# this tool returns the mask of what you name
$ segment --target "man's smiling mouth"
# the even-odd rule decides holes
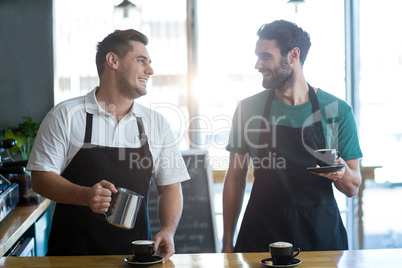
[[[265,77],[270,75],[272,73],[268,71],[264,71],[266,72],[261,72],[262,76]]]
[[[138,78],[138,80],[142,83],[146,85],[148,81],[148,79],[146,78]]]

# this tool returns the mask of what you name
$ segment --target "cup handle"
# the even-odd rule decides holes
[[[297,256],[300,252],[300,248],[298,247],[294,250],[298,252],[292,256],[294,257],[293,258]]]
[[[106,213],[103,213],[105,217],[106,219],[109,213],[112,208],[112,205],[115,198],[117,194],[118,193],[112,193],[111,197],[111,201],[108,209]]]
[[[151,255],[154,255],[156,253],[156,249],[153,245],[151,249]]]
[[[337,157],[335,161],[337,161],[341,155],[341,154],[338,150],[337,153]]]

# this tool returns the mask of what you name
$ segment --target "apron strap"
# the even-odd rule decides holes
[[[146,134],[145,133],[143,125],[143,121],[141,117],[136,116],[138,129],[139,129],[139,136],[142,150],[143,154],[142,155],[147,157],[152,160],[152,155],[149,148],[148,139]],[[83,148],[91,147],[92,128],[93,120],[93,114],[87,113],[86,120],[86,127],[85,134],[84,143]]]
[[[271,89],[267,98],[267,100],[264,109],[263,116],[267,116],[266,117],[267,122],[269,122],[269,116],[273,100],[275,96],[275,89]]]
[[[319,106],[318,99],[314,90],[311,86],[311,85],[307,83],[309,88],[309,95],[310,101],[312,104],[313,115],[314,125],[314,129],[315,129],[314,133],[316,137],[319,149],[320,148],[325,148],[325,139],[322,122],[321,119],[321,115]],[[268,123],[269,121],[269,117],[273,100],[275,96],[275,90],[271,89],[267,98],[266,104],[265,104],[263,116],[266,117]],[[261,134],[260,136],[260,144],[261,142]],[[263,127],[262,124],[261,127]]]
[[[136,116],[138,128],[139,130],[139,136],[141,144],[141,146],[144,146],[147,142],[148,139],[146,134],[145,133],[143,125],[143,122],[141,117],[138,117]]]
[[[86,129],[85,133],[84,144],[89,144],[91,143],[92,131],[93,114],[87,113],[86,120]]]
[[[90,144],[91,142],[92,132],[93,118],[93,114],[87,113],[86,120],[86,126],[84,142],[86,144]],[[139,129],[139,136],[141,144],[141,146],[144,146],[147,142],[148,139],[146,134],[144,130],[142,118],[136,116],[138,129]]]
[[[138,128],[139,130],[139,136],[141,144],[142,152],[143,152],[143,156],[147,157],[151,161],[153,161],[153,158],[149,148],[149,145],[147,136],[145,133],[142,117],[136,116]],[[150,177],[152,175],[151,173]]]
[[[309,94],[310,100],[312,103],[313,112],[315,112],[319,110],[319,107],[318,100],[315,93],[314,89],[312,88],[310,84],[308,84],[309,90]]]
[[[308,84],[309,90],[309,94],[310,100],[312,104],[313,113],[314,127],[315,131],[314,132],[316,136],[319,148],[325,148],[325,139],[322,122],[321,118],[321,114],[320,110],[317,96],[314,90],[311,86],[312,85]]]

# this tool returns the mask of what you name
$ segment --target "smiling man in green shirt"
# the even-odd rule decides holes
[[[262,74],[264,91],[241,101],[234,114],[231,133],[227,149],[230,153],[229,168],[224,181],[223,198],[223,213],[224,221],[223,252],[256,252],[267,251],[270,243],[278,241],[287,241],[304,251],[319,250],[343,250],[348,248],[347,236],[333,192],[333,185],[348,197],[356,195],[361,181],[359,166],[359,160],[362,156],[358,140],[356,125],[351,107],[344,101],[308,84],[303,73],[303,65],[311,45],[309,34],[293,23],[280,20],[262,26],[257,34],[259,38],[256,45],[257,62],[255,67]],[[307,168],[316,166],[316,160],[313,155],[314,150],[324,148],[338,149],[342,156],[335,163],[344,167],[334,169],[327,173],[311,173]],[[235,246],[233,244],[233,238],[243,199],[249,161],[253,161],[254,183]]]

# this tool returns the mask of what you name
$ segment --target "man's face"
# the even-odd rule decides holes
[[[121,95],[127,98],[131,99],[135,99],[147,94],[146,86],[148,81],[150,77],[154,72],[151,66],[150,67],[151,60],[145,45],[139,42],[133,41],[132,42],[133,51],[128,52],[125,57],[119,59],[118,77],[117,80],[118,85],[118,89]]]
[[[263,80],[262,84],[264,88],[269,89],[281,89],[289,86],[294,83],[293,70],[289,64],[288,60],[286,56],[282,56],[279,48],[277,47],[276,40],[268,40],[260,38],[256,44],[256,48],[255,53],[258,58],[255,67],[263,76]]]

